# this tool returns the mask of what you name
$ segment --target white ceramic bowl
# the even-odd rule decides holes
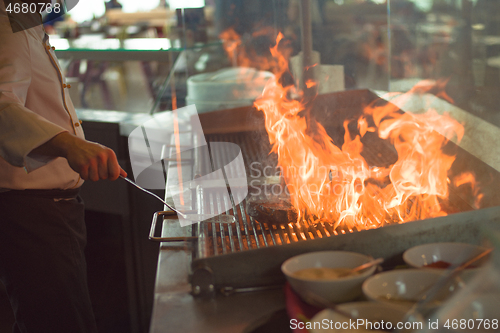
[[[333,332],[337,333],[344,332],[350,332],[365,333],[374,332],[373,328],[382,328],[390,330],[396,328],[397,323],[404,320],[406,313],[403,309],[391,304],[383,304],[371,302],[355,302],[338,305],[338,309],[350,314],[353,318],[365,320],[354,327],[351,324],[353,320],[349,323],[349,319],[338,313],[330,309],[326,309],[320,312],[313,317],[310,322],[311,328],[309,331],[312,333],[324,333]],[[375,325],[384,325],[382,326],[371,326],[366,322],[368,321]],[[383,319],[384,324],[380,323]]]
[[[424,266],[440,261],[444,261],[453,265],[463,263],[486,250],[487,248],[480,246],[464,243],[443,242],[441,243],[435,243],[425,244],[413,247],[404,252],[403,259],[407,265],[417,268],[422,268],[441,272],[442,274],[446,269],[425,267]],[[461,275],[463,279],[468,280],[479,271],[480,267],[475,268],[469,268],[464,270]],[[481,266],[488,260],[488,256],[474,264],[474,266]]]
[[[306,302],[308,298],[308,294],[314,294],[326,300],[337,303],[350,301],[361,295],[361,286],[364,280],[375,272],[376,266],[371,267],[363,271],[359,274],[330,280],[318,280],[295,277],[294,273],[302,269],[323,267],[336,268],[343,267],[350,268],[354,268],[373,259],[371,256],[347,251],[321,251],[303,254],[291,258],[287,260],[282,264],[281,269],[294,291],[298,293]]]
[[[499,320],[500,293],[492,290],[491,294],[485,294],[481,295],[473,294],[466,295],[470,297],[462,298],[460,301],[453,304],[449,304],[437,313],[437,318],[452,319],[458,318],[468,320],[472,319],[475,320],[480,319],[487,320],[491,323],[495,320]]]
[[[423,295],[427,291],[442,277],[442,274],[433,270],[411,269],[399,269],[380,273],[366,280],[363,284],[362,289],[365,296],[370,300],[381,303],[396,305],[404,309],[409,310]],[[428,307],[436,307],[449,298],[452,294],[464,285],[454,280],[443,287],[436,295],[435,300],[430,303]]]

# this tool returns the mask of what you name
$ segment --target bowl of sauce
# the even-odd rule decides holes
[[[467,261],[477,255],[485,251],[486,247],[471,244],[455,242],[442,242],[438,243],[432,243],[419,245],[406,250],[403,255],[403,259],[409,267],[434,270],[444,273],[444,271],[454,265],[458,265]],[[489,256],[478,261],[464,270],[460,276],[466,281],[472,278],[489,259]]]
[[[351,301],[362,295],[361,286],[364,281],[376,271],[377,267],[373,266],[358,272],[352,272],[352,269],[374,259],[370,256],[355,252],[343,251],[319,251],[307,253],[293,257],[287,260],[282,264],[281,269],[286,278],[293,290],[303,298],[307,302],[313,294],[331,302],[337,303]]]

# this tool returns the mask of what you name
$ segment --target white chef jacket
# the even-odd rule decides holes
[[[0,1],[0,191],[7,189],[66,189],[78,187],[83,183],[78,174],[71,169],[65,158],[50,158],[29,154],[33,149],[45,143],[59,133],[66,131],[82,138],[84,134],[68,92],[68,88],[53,50],[41,25],[15,33],[13,33],[5,10],[4,1]]]

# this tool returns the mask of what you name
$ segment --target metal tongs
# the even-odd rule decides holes
[[[235,217],[231,215],[223,215],[215,216],[208,214],[187,214],[180,211],[173,207],[165,201],[160,197],[152,192],[140,186],[133,181],[126,177],[120,176],[120,177],[144,192],[154,197],[163,203],[168,208],[182,217],[187,220],[199,222],[214,223],[232,223],[236,221]]]

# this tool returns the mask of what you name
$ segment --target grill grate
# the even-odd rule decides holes
[[[331,223],[323,223],[311,224],[307,221],[295,222],[284,225],[278,225],[262,223],[247,215],[245,211],[246,202],[244,201],[232,209],[229,213],[238,217],[237,222],[232,224],[200,223],[198,227],[199,247],[198,257],[202,258],[217,255],[254,249],[271,246],[291,243],[319,238],[327,237],[338,234],[332,228]],[[205,204],[210,205],[210,200],[212,203],[220,201],[220,196],[213,194],[206,196]]]
[[[295,255],[310,251],[335,250],[353,251],[394,260],[406,249],[412,246],[429,242],[448,241],[477,242],[478,223],[491,224],[496,222],[498,215],[495,209],[477,213],[466,213],[392,226],[388,228],[366,230],[353,233],[337,229],[337,237],[332,224],[325,221],[313,224],[308,221],[295,222],[284,225],[270,224],[252,219],[246,213],[246,201],[236,206],[229,202],[230,209],[227,213],[237,216],[237,222],[231,225],[201,224],[191,225],[194,235],[185,238],[198,240],[193,247],[191,283],[195,295],[205,294],[210,295],[216,290],[228,287],[232,290],[284,284],[284,277],[280,270],[282,262]],[[276,171],[277,157],[269,154],[270,148],[262,114],[251,107],[220,111],[199,116],[205,136],[197,132],[193,139],[196,147],[217,142],[231,142],[237,144],[241,149],[248,176],[252,181],[260,176],[274,176],[264,171]],[[368,91],[347,91],[339,93],[317,96],[312,114],[325,128],[328,134],[337,145],[342,145],[345,135],[344,120],[358,118],[363,112],[363,107],[379,97]],[[387,167],[398,159],[394,147],[374,134],[366,133],[362,140],[364,148],[361,154],[370,166]],[[469,170],[478,175],[484,175],[485,183],[500,183],[498,173],[458,147],[457,159],[450,171],[450,177]],[[447,214],[470,211],[475,198],[451,185],[449,202],[444,202]],[[224,196],[214,193],[196,193],[197,204],[206,209],[224,204]],[[198,174],[201,159],[208,158],[208,151],[205,155],[194,154],[193,174]],[[278,176],[264,183],[264,187],[275,183],[280,186]],[[486,207],[499,204],[496,194]]]
[[[305,220],[300,222],[292,222],[285,225],[277,225],[258,221],[246,214],[246,199],[238,204],[225,202],[226,198],[221,190],[211,189],[197,195],[197,199],[200,206],[208,213],[212,211],[215,206],[232,206],[229,214],[237,216],[237,222],[232,224],[200,223],[195,230],[195,235],[199,237],[198,257],[202,258],[236,252],[326,237],[337,234],[329,223],[320,223],[312,224]],[[236,143],[241,149],[246,169],[251,170],[256,175],[265,175],[267,170],[276,170],[277,160],[274,154],[269,156],[270,147],[265,133],[244,132],[246,133],[216,134],[206,136],[206,140],[209,144],[213,142],[229,142]],[[219,150],[211,147],[211,153],[215,169],[223,164],[221,161],[228,156],[228,152]],[[208,157],[206,149],[200,158],[205,161]],[[235,176],[235,170],[228,170],[228,177]],[[201,170],[205,174],[209,174],[208,170]],[[251,164],[259,160],[258,165]],[[217,148],[224,147],[218,144]]]
[[[247,200],[243,201],[237,205],[232,202],[226,202],[227,196],[222,195],[222,191],[210,188],[209,193],[199,193],[197,199],[198,205],[207,212],[211,212],[216,205],[227,207],[232,207],[228,213],[237,217],[237,222],[233,224],[200,223],[194,230],[195,236],[199,237],[198,258],[203,258],[253,249],[292,243],[333,236],[347,231],[333,229],[333,222],[313,222],[305,220],[291,222],[283,225],[260,222],[249,216],[246,212]],[[210,147],[213,171],[227,164],[229,152],[224,150],[225,145],[209,145],[216,142],[231,142],[237,144],[241,149],[248,175],[251,179],[273,176],[277,165],[277,158],[275,154],[269,154],[270,148],[266,132],[241,132],[237,133],[206,135],[206,141]],[[394,148],[386,142],[381,139],[364,142],[365,149],[363,155],[368,164],[374,166],[387,166],[397,161],[397,153]],[[199,159],[203,161],[208,159],[208,150],[203,150]],[[459,207],[453,202],[447,202],[448,206],[454,208],[451,210],[460,211]],[[228,177],[236,177],[236,170],[228,170]],[[209,174],[208,170],[200,170],[205,174]]]

